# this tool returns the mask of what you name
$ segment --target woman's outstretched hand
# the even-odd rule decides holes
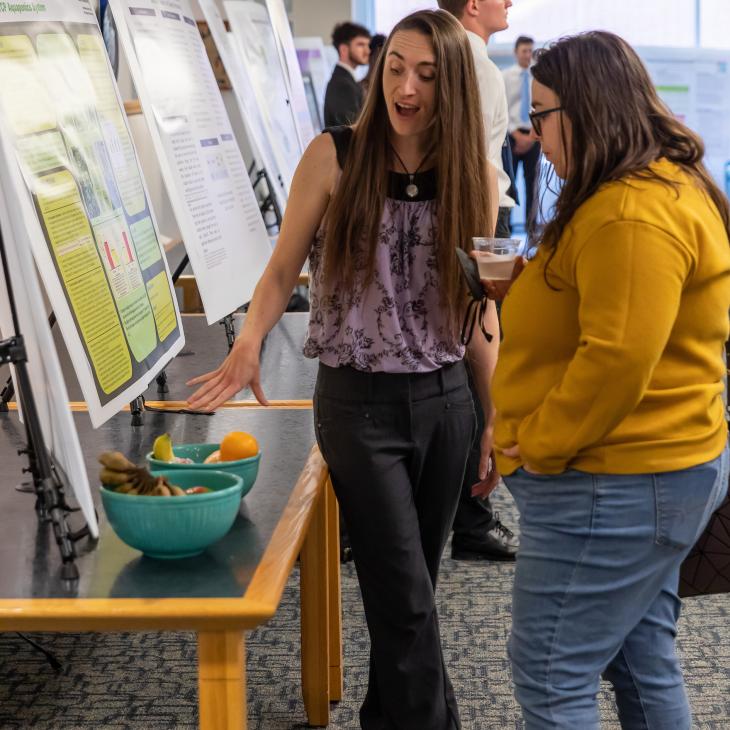
[[[502,301],[512,285],[524,269],[525,265],[525,259],[521,256],[516,257],[512,275],[510,280],[496,280],[480,279],[483,288],[488,298],[498,301]],[[477,258],[472,251],[472,258]]]
[[[261,387],[260,378],[259,351],[238,339],[230,353],[217,369],[189,380],[186,385],[190,386],[201,385],[188,400],[189,409],[204,412],[212,412],[241,390],[249,386],[260,404],[266,406],[268,402]]]

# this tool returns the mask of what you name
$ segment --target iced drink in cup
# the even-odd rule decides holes
[[[480,278],[490,280],[511,280],[515,261],[522,244],[521,239],[508,239],[475,237],[472,239],[476,256]]]

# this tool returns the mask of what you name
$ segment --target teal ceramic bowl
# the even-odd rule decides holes
[[[192,444],[173,446],[173,453],[176,457],[193,459],[193,464],[182,464],[163,461],[153,458],[152,451],[145,456],[151,470],[179,470],[186,471],[195,470],[220,471],[233,474],[242,478],[244,485],[242,496],[246,495],[254,485],[258,472],[261,456],[261,452],[255,456],[246,459],[210,464],[203,464],[204,460],[219,448],[220,444],[211,443],[207,444]]]
[[[172,497],[142,496],[116,493],[112,488],[101,487],[102,501],[108,520],[118,537],[125,543],[151,557],[162,559],[184,558],[200,554],[207,547],[220,539],[230,530],[238,513],[243,485],[242,479],[234,474],[211,470],[156,470],[152,474],[166,477],[172,483],[186,489],[195,486],[204,486],[214,490],[210,493]]]

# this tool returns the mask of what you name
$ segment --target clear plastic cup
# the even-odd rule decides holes
[[[480,278],[498,281],[511,279],[516,259],[522,246],[522,241],[518,239],[510,239],[475,237],[472,239],[476,256]]]

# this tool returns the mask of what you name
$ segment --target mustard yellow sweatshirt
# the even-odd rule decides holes
[[[541,249],[513,285],[504,302],[502,314],[504,337],[492,386],[496,409],[495,444],[497,463],[502,474],[509,474],[526,462],[542,473],[555,474],[570,468],[595,473],[642,473],[678,470],[709,461],[722,453],[727,437],[723,403],[724,343],[728,337],[730,300],[730,242],[716,208],[697,185],[674,164],[662,159],[654,165],[658,173],[680,184],[677,191],[660,182],[634,179],[607,184],[579,208],[560,240],[555,256],[548,266],[548,286],[543,275],[549,252]],[[506,458],[500,451],[519,443],[520,459]]]

